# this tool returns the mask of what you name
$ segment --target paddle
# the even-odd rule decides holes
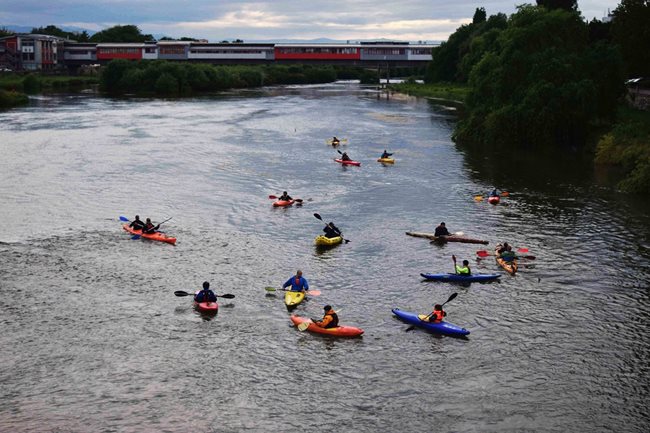
[[[480,258],[484,258],[493,255],[488,252],[489,251],[482,250],[480,250],[476,252],[477,254]],[[515,256],[515,258],[523,258],[531,260],[535,260],[537,256],[529,255],[525,255],[521,256]],[[522,250],[526,250],[523,252],[525,252],[529,251],[526,249],[520,249]]]
[[[321,291],[319,290],[309,290],[305,291],[305,293],[311,296],[317,296],[321,295]],[[273,287],[265,287],[265,290],[269,292],[282,291],[291,291],[288,289],[283,288],[281,289],[277,289]]]
[[[297,325],[298,330],[302,332],[303,331],[307,330],[310,325],[311,324],[315,322],[313,319],[309,319],[311,320],[308,322],[303,322]],[[340,313],[341,309],[335,311],[336,314]]]
[[[136,234],[131,237],[132,240],[136,240],[141,238],[142,234]],[[171,217],[158,224],[158,226],[159,226],[164,223],[172,219],[174,217]]]
[[[313,215],[318,219],[324,222],[322,218],[318,213],[314,213]],[[343,240],[344,240],[346,244],[350,242],[350,240],[348,239],[343,238],[342,233],[341,234],[339,230],[339,236],[341,236]],[[327,226],[331,228],[333,228],[328,224],[330,223],[326,223]]]
[[[278,199],[279,197],[275,195],[269,195],[268,199]],[[297,199],[293,199],[294,201],[298,203],[302,203],[303,201],[303,199],[295,198]]]
[[[447,303],[451,301],[457,297],[458,293],[455,292],[448,298],[449,299],[442,304],[441,303],[441,307],[445,305]],[[417,326],[413,325],[411,326],[404,331],[407,332],[408,332],[414,329]],[[423,321],[428,321],[432,314],[430,314],[424,319],[419,319]]]
[[[179,297],[190,296],[194,296],[194,293],[190,293],[183,291],[175,291],[174,294]],[[231,299],[235,298],[235,294],[226,294],[222,295],[216,295],[214,296],[219,297],[227,299]]]
[[[457,273],[456,262],[456,256],[454,255],[452,255],[452,258],[454,266],[454,273],[457,274],[458,272]]]

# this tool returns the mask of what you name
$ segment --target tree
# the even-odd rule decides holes
[[[94,34],[90,39],[91,42],[104,43],[108,42],[129,43],[134,43],[154,40],[153,36],[149,34],[142,34],[139,28],[134,25],[117,25]]]
[[[3,37],[13,35],[14,33],[15,32],[11,31],[5,27],[0,27],[0,37]]]
[[[536,2],[538,6],[544,7],[548,10],[561,9],[568,11],[578,11],[577,0],[537,0]]]
[[[491,146],[526,147],[550,147],[576,148],[586,143],[589,132],[600,122],[612,118],[622,88],[621,62],[614,47],[604,43],[589,46],[587,27],[577,11],[571,12],[559,9],[551,10],[523,4],[509,19],[507,28],[500,32],[492,49],[486,52],[471,70],[469,79],[470,91],[466,103],[467,115],[457,126],[454,137],[458,142]]]
[[[646,0],[622,0],[618,7],[613,11],[612,32],[614,41],[620,46],[627,72],[629,77],[646,77],[650,76],[650,50],[648,50],[650,43],[650,1]]]
[[[479,24],[485,22],[487,17],[485,8],[481,7],[482,8],[477,8],[473,17],[473,24]]]

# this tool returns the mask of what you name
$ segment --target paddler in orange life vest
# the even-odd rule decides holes
[[[446,316],[446,312],[442,309],[442,305],[438,304],[436,304],[433,311],[428,317],[427,321],[429,322],[438,323],[442,322],[445,316]]]
[[[160,225],[158,225],[154,226],[150,218],[147,218],[146,221],[145,225],[143,229],[143,233],[150,234],[154,233],[158,230]]]
[[[314,321],[314,324],[322,328],[333,328],[338,326],[338,317],[336,313],[330,305],[326,305],[324,308],[324,316],[322,320],[318,321]]]

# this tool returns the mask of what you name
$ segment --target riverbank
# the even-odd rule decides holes
[[[402,82],[404,83],[392,84],[388,88],[394,91],[414,96],[425,97],[429,98],[446,100],[457,104],[462,105],[466,99],[467,95],[469,91],[469,87],[452,83],[421,84],[410,82]]]
[[[99,84],[99,77],[93,76],[45,75],[35,73],[25,75],[19,74],[4,74],[0,75],[0,108],[6,109],[27,104],[28,100],[28,94],[34,94],[42,92],[77,91]]]
[[[640,110],[627,106],[623,106],[618,109],[617,120],[610,132],[601,137],[597,145],[595,163],[601,165],[618,167],[622,170],[623,178],[617,185],[624,192],[643,194],[650,194],[650,112]]]

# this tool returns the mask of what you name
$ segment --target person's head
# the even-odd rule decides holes
[[[509,249],[509,245],[506,241],[503,245],[503,247],[507,249],[508,247]]]
[[[208,290],[210,285],[209,282],[205,281],[202,286],[204,290]]]
[[[136,215],[135,218],[135,220],[139,220],[139,215]]]
[[[325,307],[324,305],[324,311],[326,312],[328,312],[333,309],[332,308],[330,305],[326,305]]]
[[[283,195],[287,195],[287,191],[283,191]]]
[[[332,226],[335,224],[333,222],[329,222],[328,225]]]
[[[146,222],[149,223],[151,223],[151,219],[150,218],[146,218]]]
[[[440,226],[445,227],[445,222],[441,222],[440,225]]]
[[[434,310],[437,311],[441,311],[442,309],[442,305],[438,304],[434,305]]]
[[[463,266],[468,266],[469,264],[468,260],[463,260]]]
[[[296,275],[297,277],[301,277],[302,276],[302,272],[301,270],[297,270]]]

